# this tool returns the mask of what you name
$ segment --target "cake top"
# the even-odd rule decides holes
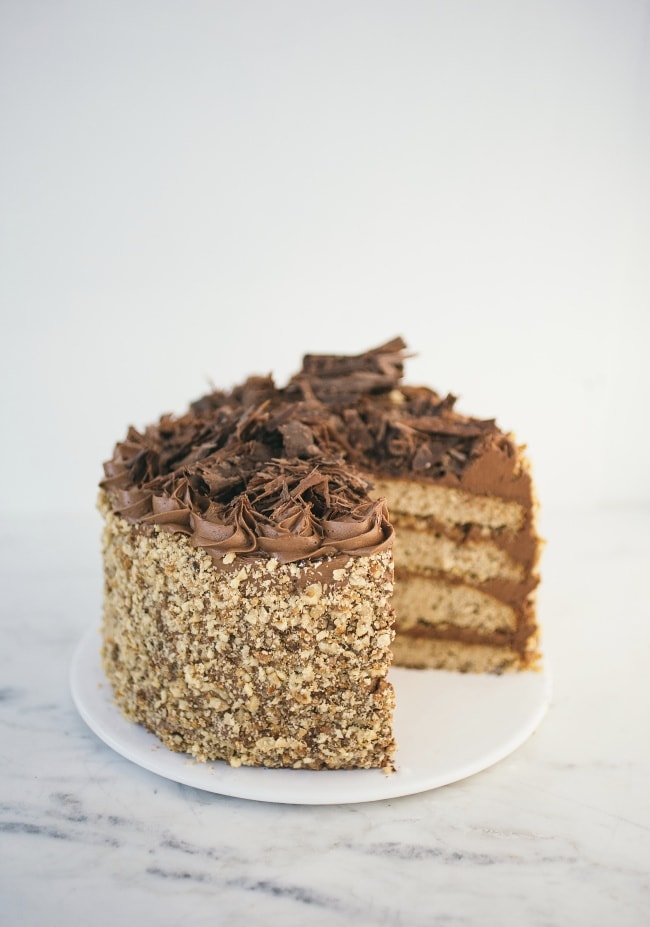
[[[219,560],[231,551],[246,556],[268,555],[287,562],[339,554],[366,555],[390,547],[393,535],[384,499],[371,500],[368,494],[372,474],[402,478],[413,477],[474,490],[503,484],[503,495],[514,496],[521,492],[515,443],[494,422],[465,417],[454,410],[455,396],[442,397],[427,387],[401,386],[407,345],[399,338],[358,356],[306,355],[302,368],[284,388],[278,388],[271,377],[252,377],[228,392],[215,390],[192,404],[182,417],[167,415],[141,432],[131,426],[125,440],[116,445],[112,459],[104,464],[105,478],[101,484],[114,511],[131,521],[181,532]]]

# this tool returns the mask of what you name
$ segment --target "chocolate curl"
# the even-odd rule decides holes
[[[413,417],[408,420],[408,424],[411,429],[428,434],[446,436],[471,437],[478,437],[494,431],[494,420],[472,420],[454,419],[437,415],[425,417]]]

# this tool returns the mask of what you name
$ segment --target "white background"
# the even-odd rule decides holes
[[[179,412],[210,385],[230,386],[250,373],[273,372],[282,384],[308,351],[356,353],[401,333],[414,351],[407,379],[460,395],[461,410],[497,419],[529,445],[543,503],[580,505],[649,500],[650,185],[650,3],[643,0],[447,2],[142,0],[99,2],[0,1],[0,310],[2,319],[0,505],[5,512],[91,510],[103,461],[131,422],[141,427],[165,411]]]

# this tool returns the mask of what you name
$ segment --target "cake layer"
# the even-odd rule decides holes
[[[424,532],[432,536],[445,536],[460,547],[468,543],[479,544],[487,541],[499,548],[528,571],[534,567],[538,555],[539,543],[535,533],[527,526],[516,532],[506,528],[492,529],[488,527],[471,523],[456,525],[441,522],[433,516],[419,517],[413,515],[397,514],[392,517],[393,525],[401,531],[405,529]]]
[[[394,631],[390,598],[392,591],[392,559],[390,551],[359,557],[340,556],[336,561],[280,564],[276,558],[243,559],[230,554],[222,565],[184,536],[155,527],[134,526],[105,508],[106,524],[103,539],[105,569],[104,666],[122,711],[155,733],[171,750],[186,751],[200,760],[225,759],[233,765],[308,768],[391,767],[395,747],[392,732],[393,689],[386,680]]]
[[[402,634],[398,634],[393,645],[395,664],[418,669],[433,667],[450,671],[499,673],[529,667],[533,668],[535,664],[535,648],[533,647],[529,655],[522,656],[518,651],[506,647],[486,644],[473,644],[452,640],[442,640]]]
[[[489,633],[496,631],[516,631],[518,617],[517,612],[510,606],[475,588],[464,584],[451,584],[440,578],[430,578],[418,576],[402,576],[396,580],[393,600],[393,604],[397,617],[397,632],[422,626],[435,627],[452,626],[479,630]]]
[[[433,517],[442,524],[453,526],[473,524],[490,529],[508,529],[513,532],[519,530],[525,522],[526,509],[520,502],[488,495],[478,495],[459,489],[411,479],[393,479],[382,477],[372,477],[374,498],[386,497],[391,516],[403,514],[422,518]]]
[[[525,571],[523,565],[515,561],[503,550],[491,542],[469,542],[459,545],[445,535],[430,535],[426,532],[404,528],[398,525],[396,526],[395,549],[395,563],[398,570],[426,574],[444,571],[452,576],[476,583],[482,583],[496,578],[516,583],[525,579]]]

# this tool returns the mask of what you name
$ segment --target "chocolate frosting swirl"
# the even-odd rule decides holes
[[[132,522],[182,533],[218,560],[230,552],[243,556],[274,556],[282,562],[308,560],[342,553],[359,557],[391,546],[393,537],[384,499],[372,501],[368,495],[369,483],[362,474],[407,475],[458,485],[471,476],[474,462],[489,448],[501,468],[514,454],[512,442],[492,422],[466,418],[454,411],[454,396],[441,397],[425,387],[400,387],[406,346],[401,337],[359,356],[307,355],[301,370],[280,390],[270,377],[251,377],[229,392],[215,391],[194,402],[180,418],[167,415],[141,432],[132,427],[104,466],[105,476],[101,484],[114,511]]]

